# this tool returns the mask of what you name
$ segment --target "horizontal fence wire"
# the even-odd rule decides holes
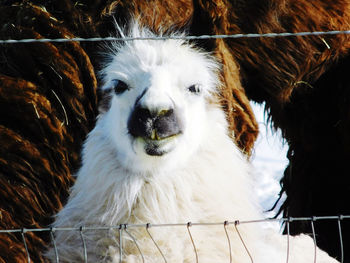
[[[310,222],[311,228],[312,230],[311,237],[314,243],[314,262],[316,262],[317,254],[317,232],[316,234],[314,223],[318,221],[322,221],[326,220],[337,221],[338,225],[339,244],[341,255],[340,262],[344,263],[344,256],[343,235],[341,225],[342,221],[350,219],[350,215],[341,215],[337,216],[323,216],[301,217],[275,218],[271,218],[252,220],[241,220],[218,222],[210,222],[198,223],[194,222],[180,223],[149,224],[151,223],[141,224],[123,224],[112,226],[83,226],[77,227],[47,228],[32,228],[10,229],[0,229],[0,234],[19,233],[21,234],[23,243],[25,250],[28,263],[31,262],[30,255],[26,241],[25,234],[29,232],[50,232],[51,242],[54,250],[55,262],[58,263],[60,259],[54,236],[54,233],[60,231],[76,231],[80,234],[83,251],[83,262],[88,262],[88,256],[86,242],[84,235],[84,231],[93,230],[97,231],[114,230],[112,229],[119,230],[119,262],[122,262],[124,253],[123,250],[122,237],[123,233],[129,237],[135,245],[136,247],[142,262],[146,262],[145,258],[142,252],[142,247],[139,246],[138,241],[129,230],[135,228],[144,228],[146,231],[148,236],[160,254],[164,262],[167,263],[166,254],[162,251],[160,246],[157,244],[150,231],[151,228],[174,227],[182,227],[187,228],[188,237],[192,244],[196,263],[200,262],[197,251],[196,242],[191,233],[191,228],[198,226],[223,226],[226,235],[229,251],[228,261],[232,262],[231,242],[227,230],[228,225],[233,225],[235,230],[238,235],[239,239],[243,246],[249,259],[253,263],[254,259],[251,254],[249,248],[249,244],[245,243],[244,236],[239,229],[239,225],[266,223],[275,221],[286,224],[286,241],[287,245],[286,254],[286,263],[288,263],[290,258],[290,223],[295,222]]]
[[[51,39],[47,38],[33,39],[12,39],[0,40],[0,44],[7,44],[28,43],[41,42],[39,43],[56,42],[88,42],[111,41],[123,41],[146,40],[161,40],[174,39],[195,40],[218,39],[229,39],[252,38],[258,38],[265,37],[269,38],[284,37],[310,36],[333,35],[340,35],[338,34],[348,35],[350,34],[350,30],[345,30],[341,31],[324,31],[302,32],[297,32],[293,33],[291,32],[273,33],[266,33],[258,34],[260,33],[237,34],[208,35],[192,36],[167,36],[145,37],[99,37],[83,38],[79,37],[69,38],[59,38]]]
[[[219,222],[195,223],[197,222],[175,223],[153,224],[148,223],[142,224],[123,224],[112,226],[84,226],[82,230],[105,230],[125,228],[138,228],[171,227],[187,227],[189,223],[192,226],[217,226],[227,224],[249,224],[256,223],[279,222],[284,223],[298,221],[313,221],[313,222],[325,220],[341,220],[350,219],[350,215],[342,215],[338,216],[324,216],[302,217],[274,218],[270,218],[253,220],[231,221]],[[0,229],[0,233],[22,233],[31,232],[70,231],[81,231],[81,227],[63,227],[55,228],[49,227],[51,228],[31,228],[9,229]]]

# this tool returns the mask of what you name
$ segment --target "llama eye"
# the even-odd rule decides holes
[[[116,79],[115,79],[111,81],[112,83],[112,87],[117,95],[121,94],[130,88],[129,87],[129,86],[124,82],[120,80]]]
[[[196,84],[195,84],[193,85],[192,85],[188,87],[188,91],[190,91],[192,93],[196,93],[196,94],[200,93],[201,89],[200,90],[200,85]]]

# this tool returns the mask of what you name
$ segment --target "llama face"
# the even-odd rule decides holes
[[[217,67],[216,63],[205,54],[181,40],[136,40],[113,47],[112,60],[103,71],[105,85],[104,83],[103,89],[106,97],[103,110],[100,117],[103,130],[110,139],[114,146],[120,163],[129,170],[146,171],[165,168],[170,169],[172,165],[181,165],[199,147],[200,143],[208,129],[207,124],[207,100],[217,85],[216,71]],[[132,36],[153,36],[150,32],[142,31],[135,26],[132,32]]]

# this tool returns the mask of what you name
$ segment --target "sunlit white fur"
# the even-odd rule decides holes
[[[181,40],[171,40],[159,41],[149,40],[128,42],[112,47],[112,61],[103,69],[104,83],[103,89],[108,89],[112,79],[121,79],[131,87],[121,95],[112,95],[110,110],[100,113],[96,126],[89,135],[84,145],[82,166],[77,175],[77,180],[72,189],[68,203],[57,216],[53,227],[114,226],[122,224],[205,222],[219,222],[262,218],[252,191],[249,163],[229,137],[224,113],[220,106],[214,103],[213,95],[220,85],[217,77],[218,65],[211,57]],[[142,103],[147,106],[174,106],[180,111],[184,129],[183,134],[164,142],[163,147],[170,152],[162,156],[149,156],[144,152],[144,140],[132,138],[128,133],[127,122],[137,98],[148,87]],[[287,252],[287,237],[262,228],[258,223],[237,225],[254,262],[286,262]],[[195,253],[186,227],[151,227],[149,231],[169,262],[195,262]],[[200,262],[229,262],[229,248],[224,226],[190,226]],[[85,230],[84,235],[87,247],[89,262],[119,262],[119,230]],[[78,231],[56,231],[56,242],[61,262],[83,262],[81,237]],[[290,239],[289,263],[313,262],[314,246],[312,239],[304,235]],[[165,262],[145,228],[128,228],[128,232],[136,239],[146,262]],[[251,262],[232,224],[227,227],[232,249],[232,263]],[[129,235],[123,230],[123,262],[142,262],[137,248]],[[153,36],[153,34],[135,25],[130,36]],[[318,249],[317,262],[336,262]],[[192,84],[199,84],[202,90],[201,94],[193,94],[186,89]],[[52,247],[47,255],[55,260]]]

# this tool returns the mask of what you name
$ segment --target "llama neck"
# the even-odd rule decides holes
[[[168,172],[159,172],[152,174],[134,174],[124,170],[119,167],[105,167],[101,169],[95,169],[93,163],[81,169],[78,179],[72,190],[71,203],[80,203],[80,207],[86,207],[85,212],[86,216],[85,220],[91,216],[92,224],[114,225],[124,223],[144,223],[148,222],[153,223],[176,222],[180,221],[184,217],[190,217],[191,210],[188,204],[192,204],[193,190],[191,186],[200,184],[199,178],[190,171],[181,169],[176,171]],[[95,162],[103,163],[107,158],[95,156]],[[100,218],[95,217],[100,214]],[[93,176],[94,180],[89,179]],[[85,189],[89,189],[88,193]]]

